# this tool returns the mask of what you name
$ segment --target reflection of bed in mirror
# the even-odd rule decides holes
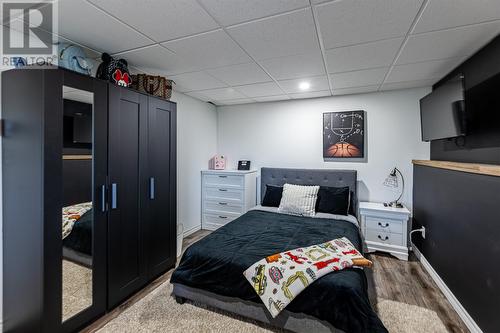
[[[62,222],[63,226],[63,257],[67,260],[90,268],[92,264],[92,162],[91,155],[82,155],[80,156],[68,155],[63,156],[63,194],[64,202]]]

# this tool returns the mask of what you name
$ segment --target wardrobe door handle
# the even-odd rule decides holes
[[[383,224],[380,222],[378,222],[378,225],[381,227],[385,228],[389,227],[389,223],[386,222],[385,225],[381,225]]]
[[[117,185],[116,183],[112,183],[111,186],[111,209],[116,209],[117,207]]]
[[[155,199],[155,179],[154,177],[150,177],[149,186],[150,184],[150,199],[153,200]]]
[[[386,238],[382,238],[379,234],[378,237],[380,240],[386,241],[390,238],[387,236],[384,237]]]
[[[105,185],[101,185],[101,210],[102,212],[106,212],[106,187]]]

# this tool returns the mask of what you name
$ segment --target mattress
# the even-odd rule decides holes
[[[259,210],[252,210],[192,245],[186,250],[177,268],[172,275],[171,282],[180,284],[221,295],[258,303],[262,302],[242,273],[255,262],[272,254],[328,241],[336,238],[347,237],[358,250],[362,251],[362,243],[357,225],[344,219],[316,218],[279,214],[275,212]],[[368,297],[366,276],[361,268],[350,268],[335,272],[318,279],[292,301],[286,309],[291,312],[306,314],[325,321],[346,332],[388,332],[371,307]]]

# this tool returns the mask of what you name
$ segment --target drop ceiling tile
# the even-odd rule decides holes
[[[385,83],[384,83],[380,89],[382,91],[391,90],[404,89],[420,87],[430,87],[440,79],[436,78],[435,79],[419,80],[403,82]]]
[[[319,50],[317,52],[269,59],[258,61],[275,79],[280,80],[325,75],[325,70],[322,56]]]
[[[230,85],[242,85],[254,83],[266,82],[273,81],[255,62],[250,63],[235,65],[213,69],[206,71],[211,75],[220,80]]]
[[[242,47],[254,57],[259,60],[290,55],[307,53],[313,50],[319,50],[319,46],[312,15],[310,8],[309,8],[265,19],[254,21],[228,28],[228,31]]]
[[[158,45],[144,48],[115,55],[116,58],[124,58],[133,66],[140,67],[149,73],[155,73],[165,75],[176,74],[201,70],[201,66],[189,61]]]
[[[243,104],[254,103],[256,102],[252,99],[248,98],[244,98],[240,99],[227,100],[217,101],[213,102],[218,105],[234,105]]]
[[[460,62],[462,58],[455,58],[453,59],[449,59],[429,61],[425,62],[394,66],[386,79],[386,83],[412,81],[436,78],[442,77],[456,67]]]
[[[205,90],[188,93],[190,95],[197,98],[196,95],[206,98],[206,100],[215,101],[230,100],[244,98],[248,97],[245,96],[238,91],[233,88],[229,87],[227,88],[222,88]]]
[[[288,100],[291,98],[287,95],[276,95],[274,96],[268,96],[260,97],[256,97],[253,99],[257,102],[266,102],[277,101]]]
[[[380,0],[376,1],[356,0],[342,0],[326,3],[315,7],[317,11],[320,28],[324,43],[326,49],[378,40],[404,36],[408,31],[414,19],[418,12],[423,0]]]
[[[342,72],[365,69],[390,66],[393,62],[395,57],[401,46],[404,38],[397,38],[374,42],[373,42],[326,50],[326,55],[328,67],[328,72],[333,73]]]
[[[314,98],[331,96],[331,94],[329,90],[324,90],[326,91],[308,92],[293,94],[288,95],[293,99],[299,99]]]
[[[202,7],[194,0],[149,0],[146,2],[134,0],[89,0],[93,3],[133,27],[157,41],[164,41],[186,36],[215,29],[219,27],[218,25]]]
[[[427,5],[415,27],[413,33],[417,33],[429,31],[438,30],[488,21],[500,19],[500,1],[496,0],[482,0],[478,1],[464,0],[429,0]]]
[[[332,85],[334,91],[338,89],[374,85],[380,84],[383,80],[389,68],[377,68],[375,69],[371,69],[356,71],[332,74],[331,73],[330,78]]]
[[[59,2],[58,14],[59,18],[58,25],[59,34],[64,37],[78,42],[96,50],[113,53],[152,44],[154,42],[139,33],[85,1],[77,0],[65,0]]]
[[[184,93],[187,95],[205,102],[211,101],[214,100],[200,92],[192,91],[194,92],[190,92]]]
[[[246,85],[239,86],[233,87],[243,94],[248,97],[256,97],[276,95],[281,95],[284,93],[275,82],[269,82],[265,83],[262,83]]]
[[[227,85],[219,80],[204,72],[194,72],[177,75],[169,76],[169,79],[173,80],[175,83],[176,90],[182,92],[198,90],[212,89],[217,88],[227,87]]]
[[[200,69],[204,69],[220,67],[236,64],[247,63],[252,61],[250,57],[222,30],[206,33],[169,42],[163,43],[162,44],[182,59],[193,64]]]
[[[448,58],[471,55],[497,35],[500,31],[500,21],[481,24],[415,35],[410,36],[397,61],[397,64],[401,64]]]
[[[299,79],[285,80],[277,81],[280,85],[287,94],[301,93],[308,92],[320,91],[329,90],[329,85],[328,80],[326,76],[322,76],[318,77],[306,78]],[[306,91],[300,90],[299,86],[301,82],[306,82],[310,84],[310,88]]]
[[[200,2],[215,19],[220,23],[225,26],[273,15],[305,7],[309,5],[308,0],[254,0],[250,1],[246,0],[200,0]]]
[[[369,85],[371,86],[358,87],[346,88],[336,89],[333,91],[334,95],[338,95],[357,94],[373,92],[379,91],[378,90],[379,85]]]

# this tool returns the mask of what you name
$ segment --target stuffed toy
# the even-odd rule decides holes
[[[58,44],[58,55],[59,53],[58,64],[59,66],[79,73],[87,75],[91,75],[91,71],[93,67],[92,62],[87,57],[85,53],[82,48],[74,44],[62,43]]]
[[[100,79],[106,80],[120,86],[129,87],[132,82],[130,74],[128,68],[128,64],[126,60],[122,59],[117,60],[112,57],[107,53],[103,53],[101,57],[102,61],[97,70],[96,77]]]

